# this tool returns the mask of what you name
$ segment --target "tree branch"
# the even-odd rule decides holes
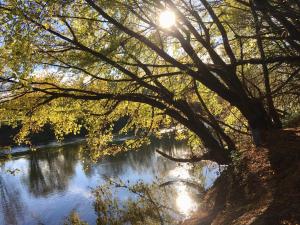
[[[209,160],[209,158],[207,154],[203,155],[204,156],[198,157],[194,156],[190,158],[176,158],[169,155],[157,149],[156,148],[156,152],[166,158],[172,161],[186,163],[192,163],[199,162],[205,160]]]

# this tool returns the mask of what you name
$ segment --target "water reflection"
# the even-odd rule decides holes
[[[1,218],[5,224],[15,225],[19,223],[17,222],[23,220],[24,207],[19,190],[15,187],[14,187],[12,183],[9,182],[9,179],[5,179],[1,173],[0,175],[0,201],[1,209],[0,213],[1,213],[0,220],[1,222]]]
[[[133,184],[141,179],[148,185],[158,178],[162,182],[179,179],[190,180],[203,180],[203,185],[207,187],[206,180],[215,177],[215,171],[204,170],[202,166],[198,168],[185,164],[180,165],[164,158],[155,152],[156,148],[168,151],[169,155],[182,156],[187,150],[186,146],[181,143],[175,143],[169,139],[161,141],[153,141],[150,146],[143,148],[138,151],[131,151],[118,154],[113,157],[107,157],[95,163],[88,159],[82,157],[82,144],[77,144],[60,147],[54,147],[33,152],[21,157],[17,157],[3,164],[1,168],[0,179],[0,224],[35,224],[39,223],[46,224],[63,224],[64,219],[74,210],[78,212],[81,218],[91,224],[96,224],[96,215],[93,204],[94,200],[90,190],[106,182],[104,178],[119,178],[122,180]],[[196,208],[196,203],[199,199],[195,190],[183,183],[172,185],[172,198],[170,202],[179,213],[186,215]],[[127,190],[116,192],[116,197],[121,201],[126,201],[132,196]],[[21,172],[14,176],[5,172],[8,169],[16,169],[17,167]],[[203,179],[203,171],[207,173]]]
[[[78,159],[78,150],[79,146],[75,146],[73,145],[71,150],[69,146],[66,150],[61,148],[57,149],[47,149],[37,152],[30,152],[28,159],[29,163],[28,168],[28,175],[24,176],[24,181],[28,186],[29,191],[35,196],[45,196],[52,193],[57,192],[61,192],[65,190],[68,185],[69,180],[74,174],[75,170],[75,166]]]

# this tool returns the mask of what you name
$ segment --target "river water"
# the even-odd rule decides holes
[[[171,155],[182,157],[188,152],[188,148],[185,144],[176,142],[169,139],[153,140],[151,144],[136,151],[123,152],[113,156],[106,157],[94,163],[81,156],[84,143],[76,143],[60,146],[45,145],[39,150],[22,155],[13,157],[9,160],[1,162],[0,167],[0,225],[13,224],[25,225],[46,224],[52,225],[63,224],[66,218],[72,211],[76,211],[81,219],[91,224],[96,224],[97,215],[94,210],[94,203],[95,199],[92,193],[92,189],[106,182],[108,178],[113,179],[120,179],[132,184],[140,180],[149,185],[154,181],[159,183],[177,180],[184,180],[197,182],[201,188],[205,189],[209,188],[219,174],[219,167],[214,164],[200,164],[196,167],[189,164],[178,164],[163,157],[154,151],[158,148]],[[201,200],[201,195],[198,190],[182,182],[171,183],[174,192],[170,205],[179,215],[181,219],[190,215],[192,211],[197,209]],[[120,201],[125,201],[134,195],[125,189],[121,189],[113,194]]]

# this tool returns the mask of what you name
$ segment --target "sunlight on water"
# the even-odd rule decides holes
[[[176,191],[177,195],[176,200],[176,206],[179,212],[186,216],[190,215],[193,211],[195,211],[197,207],[197,203],[196,202],[191,196],[187,186],[183,183],[178,183],[176,186]],[[169,174],[172,177],[179,180],[184,180],[186,181],[191,180],[192,176],[190,174],[189,170],[192,167],[187,164],[184,164],[179,167],[177,167],[170,171]]]
[[[191,174],[190,176],[188,169],[190,169],[186,166],[179,166],[181,167],[177,167],[169,172],[169,175],[174,178],[184,179],[188,179],[191,178]]]
[[[179,211],[183,214],[187,216],[191,214],[192,212],[196,210],[197,206],[197,203],[192,199],[186,186],[184,185],[178,185],[177,190],[176,205]]]
[[[63,224],[64,219],[74,210],[79,214],[80,218],[90,225],[96,224],[97,218],[94,208],[95,197],[91,190],[107,182],[103,177],[118,178],[133,184],[141,180],[147,185],[158,180],[169,184],[154,191],[153,196],[158,195],[156,200],[164,203],[172,210],[169,215],[181,220],[191,215],[201,201],[197,184],[209,187],[214,181],[218,167],[206,165],[197,169],[190,164],[183,163],[179,164],[157,155],[155,149],[173,149],[167,154],[184,156],[187,151],[184,144],[174,143],[167,140],[152,143],[149,147],[142,148],[138,151],[131,151],[104,158],[95,163],[87,158],[82,158],[81,151],[82,145],[78,143],[42,149],[19,156],[14,157],[10,160],[4,162],[0,167],[0,225],[7,225],[13,224],[20,225],[30,225],[43,224],[52,225]],[[114,192],[113,196],[121,203],[135,196],[131,191],[122,190]],[[17,173],[9,173],[5,171],[14,171],[18,169]],[[199,180],[203,174],[204,180]],[[165,195],[166,199],[160,197]]]

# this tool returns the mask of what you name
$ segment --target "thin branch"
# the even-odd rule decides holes
[[[208,155],[206,154],[200,157],[193,156],[190,158],[176,158],[169,155],[157,149],[156,148],[156,152],[166,158],[172,161],[186,163],[192,163],[199,162],[205,160],[209,160]]]

